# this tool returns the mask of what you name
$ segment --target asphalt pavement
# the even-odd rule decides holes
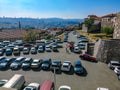
[[[72,89],[73,90],[96,90],[98,86],[99,87],[103,87],[108,88],[111,90],[120,90],[120,82],[117,78],[117,75],[113,72],[115,71],[110,70],[106,64],[101,62],[95,63],[82,60],[81,59],[82,65],[83,65],[86,72],[86,74],[81,76],[75,74],[72,68],[71,71],[72,72],[67,73],[61,72],[56,74],[56,89],[54,90],[58,90],[58,87],[62,85],[67,85],[71,87]],[[25,76],[26,84],[27,85],[32,82],[36,82],[42,84],[45,80],[49,80],[54,82],[54,73],[50,71],[44,71],[40,69],[36,70],[31,70],[23,71],[22,69],[14,71],[13,71],[9,69],[7,70],[0,71],[0,79],[9,79],[15,74],[21,74]],[[50,57],[52,60],[57,59],[62,61],[60,62],[62,62],[66,60],[70,60],[72,62],[72,66],[75,60],[79,60],[79,54],[76,54],[72,52],[68,53],[67,54],[65,50],[66,44],[67,43],[63,43],[63,48],[58,48],[59,52],[49,52],[39,53],[35,55],[30,55],[32,54],[27,55],[23,55],[21,52],[21,56],[26,57],[31,57],[35,59],[40,58],[44,59],[46,57]],[[69,36],[68,40],[71,41],[77,42],[77,40],[75,36],[70,33],[69,32]],[[10,56],[7,58],[13,57],[15,56]]]

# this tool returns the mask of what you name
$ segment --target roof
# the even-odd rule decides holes
[[[40,90],[51,90],[51,86],[52,87],[54,83],[50,81],[44,81],[42,85],[41,86]]]
[[[109,15],[102,16],[102,18],[111,17],[116,17],[118,15],[116,14],[107,14]]]

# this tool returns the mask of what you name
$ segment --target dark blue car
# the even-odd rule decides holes
[[[74,72],[77,74],[83,74],[84,73],[84,69],[80,60],[76,60],[74,63]]]

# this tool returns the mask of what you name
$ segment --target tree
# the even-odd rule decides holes
[[[112,34],[113,34],[114,29],[111,27],[107,26],[102,28],[102,33],[105,33],[107,35],[105,36]]]
[[[84,21],[86,28],[87,26],[89,30],[90,29],[94,22],[94,18],[88,18],[90,19],[86,19],[85,22]]]
[[[24,41],[29,42],[34,42],[37,38],[39,35],[39,33],[33,30],[26,30],[26,34],[23,38]]]
[[[47,40],[51,38],[52,36],[49,34],[44,37],[46,40]]]

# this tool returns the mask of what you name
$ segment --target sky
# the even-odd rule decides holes
[[[40,18],[52,18],[56,17],[56,18],[75,19],[81,19],[85,18],[89,15],[94,14],[98,16],[103,16],[107,14],[120,12],[120,0],[0,0],[0,17],[23,17]]]

